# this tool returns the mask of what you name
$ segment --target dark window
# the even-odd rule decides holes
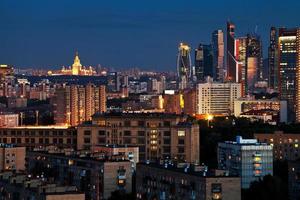
[[[31,138],[30,141],[30,143],[34,144],[35,142],[35,138]]]
[[[84,143],[90,143],[90,138],[84,138]]]
[[[57,138],[53,138],[53,144],[57,144]]]
[[[49,144],[49,138],[45,138],[45,144]]]
[[[124,138],[124,144],[131,144],[131,138]]]
[[[71,144],[71,138],[67,138],[67,144]]]
[[[16,135],[16,131],[11,131],[11,135]]]
[[[42,144],[43,142],[43,138],[39,138],[39,143]]]
[[[170,125],[170,121],[164,121],[164,126],[166,127],[170,127],[171,123]]]
[[[169,147],[163,147],[163,152],[166,153],[170,153],[171,152],[171,148]]]
[[[25,131],[25,135],[28,136],[29,135],[29,131]]]
[[[57,135],[57,131],[53,131],[53,135],[56,136]]]
[[[163,139],[163,143],[166,144],[170,144],[170,139]]]
[[[178,144],[182,145],[186,144],[185,143],[184,139],[178,139]]]
[[[49,131],[45,131],[45,135],[48,136],[49,135]]]
[[[98,138],[98,143],[101,144],[105,144],[106,143],[106,139],[104,138]]]
[[[59,135],[62,136],[63,136],[63,131],[59,131]]]
[[[144,127],[145,125],[145,121],[138,121],[138,126],[140,127]]]
[[[184,153],[184,147],[178,147],[178,153]]]
[[[25,138],[25,143],[28,144],[29,142],[29,138]]]
[[[138,138],[137,141],[138,144],[145,144],[145,139],[143,138]]]
[[[91,135],[91,131],[89,130],[85,130],[84,133],[85,136],[90,136]]]
[[[126,120],[125,122],[124,120],[124,126],[127,127],[131,126],[131,121]]]
[[[39,136],[43,136],[43,131],[39,131]]]
[[[99,130],[99,133],[98,131],[99,136],[105,136],[106,135],[105,132],[106,134],[105,130]]]
[[[166,137],[170,137],[171,136],[171,132],[169,131],[164,131],[164,136]]]
[[[63,139],[61,138],[59,138],[59,144],[63,144]]]
[[[18,136],[22,135],[22,131],[17,131],[17,135],[20,135]]]
[[[11,143],[16,143],[16,138],[11,138]]]
[[[31,131],[30,135],[33,136],[35,136],[35,132],[33,131]]]
[[[131,131],[124,131],[124,136],[131,136]]]
[[[23,143],[21,141],[21,138],[17,138],[17,143],[19,144]]]
[[[138,131],[138,136],[145,136],[145,131]]]

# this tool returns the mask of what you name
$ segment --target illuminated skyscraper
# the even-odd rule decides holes
[[[217,30],[212,33],[212,46],[213,58],[213,62],[214,76],[213,76],[216,81],[223,81],[224,79],[224,38],[224,34],[222,30]]]
[[[188,85],[191,80],[192,76],[191,59],[190,52],[190,48],[187,44],[183,43],[180,43],[178,50],[177,63],[177,71],[179,82],[179,89],[185,89]]]
[[[211,45],[208,45],[200,44],[198,48],[195,51],[195,74],[197,81],[204,81],[207,76],[213,77],[214,76],[213,59],[212,49]]]
[[[227,22],[227,44],[226,57],[227,63],[226,61],[227,67],[227,80],[231,81],[236,82],[236,64],[234,56],[235,46],[235,38],[234,40],[235,32],[235,26],[233,23]]]
[[[299,49],[297,46],[297,35],[297,29],[295,28],[291,29],[281,28],[279,30],[278,47],[279,81],[278,79],[279,87],[279,91],[281,100],[286,100],[288,108],[288,121],[295,121],[295,103],[296,96],[298,97],[296,90],[296,73],[298,72],[297,65],[297,50]],[[297,105],[300,105],[298,102],[299,97],[297,100]],[[299,113],[297,111],[297,116]],[[299,108],[299,106],[296,107]]]
[[[273,89],[278,89],[278,64],[277,60],[278,54],[278,42],[277,31],[275,27],[272,27],[270,31],[270,44],[268,50],[268,56],[269,74],[269,87]]]
[[[236,67],[235,68],[235,73],[236,71],[235,78],[236,82],[241,83],[242,87],[242,96],[244,96],[245,95],[247,78],[247,57],[246,53],[247,49],[247,37],[240,37],[235,39],[235,50],[234,54]]]

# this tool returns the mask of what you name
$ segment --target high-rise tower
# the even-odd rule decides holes
[[[212,34],[212,45],[213,59],[214,79],[218,81],[223,81],[224,79],[224,38],[224,34],[222,30],[215,30]]]
[[[209,76],[212,77],[214,76],[213,60],[213,56],[212,49],[211,45],[199,44],[198,48],[195,51],[195,74],[197,81],[205,81],[205,77]]]
[[[234,56],[235,46],[235,38],[234,40],[235,32],[235,26],[233,23],[229,22],[227,22],[227,40],[226,57],[227,63],[226,61],[227,67],[227,80],[231,81],[236,82],[236,78],[235,80],[236,74],[236,64]]]
[[[181,42],[178,48],[177,65],[177,72],[179,83],[179,89],[185,89],[188,85],[193,75],[192,71],[191,64],[190,47],[186,44]]]
[[[270,42],[268,50],[268,58],[269,76],[269,87],[273,89],[278,89],[278,64],[277,60],[278,54],[278,44],[277,31],[275,27],[271,27],[270,34]]]

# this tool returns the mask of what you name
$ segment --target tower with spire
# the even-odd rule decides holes
[[[79,56],[78,51],[76,51],[73,65],[72,66],[72,75],[79,75],[82,67],[82,65],[81,65]]]

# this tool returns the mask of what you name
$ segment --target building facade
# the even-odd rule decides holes
[[[273,133],[258,133],[254,134],[254,136],[259,142],[263,142],[273,146],[273,154],[274,160],[288,160],[290,161],[300,159],[300,134],[285,133],[282,131],[276,131]]]
[[[85,121],[91,120],[91,116],[97,112],[106,112],[106,88],[104,85],[96,86],[93,84],[87,84],[86,86],[74,85],[68,86],[68,85],[57,89],[53,98],[52,103],[54,111],[54,119],[56,124],[60,125],[64,125],[75,126]]]
[[[214,77],[215,75],[215,71],[213,67],[213,56],[212,47],[211,45],[199,44],[198,48],[196,49],[195,50],[195,80],[200,81],[204,81],[206,76]]]
[[[227,39],[226,55],[227,73],[227,80],[234,82],[236,82],[236,63],[234,55],[235,49],[235,38],[234,40],[235,34],[235,26],[233,23],[229,22],[227,22]]]
[[[197,114],[201,115],[206,114],[207,114],[230,115],[234,110],[234,100],[240,98],[242,94],[241,89],[241,84],[239,83],[221,83],[213,82],[212,78],[207,78],[207,83],[199,83],[197,86],[196,92],[197,110]]]
[[[251,182],[258,180],[264,176],[269,174],[273,176],[273,157],[272,146],[267,144],[262,143],[258,143],[256,139],[243,139],[239,136],[237,136],[236,142],[230,141],[223,142],[218,144],[218,163],[219,169],[228,170],[230,175],[235,175],[241,177],[241,187],[245,189],[250,187]]]
[[[0,112],[0,128],[17,127],[19,124],[19,116],[18,114],[10,113],[4,113]]]
[[[179,84],[179,89],[184,89],[188,86],[191,79],[193,73],[192,70],[191,58],[190,51],[190,46],[184,43],[180,43],[179,47],[178,47],[177,66],[177,73]]]
[[[137,167],[136,181],[137,199],[158,199],[163,200],[172,199],[177,200],[186,199],[209,200],[241,200],[241,192],[240,179],[239,177],[217,176],[208,176],[210,175],[203,176],[202,172],[189,171],[186,169],[156,164],[139,164]]]
[[[224,34],[222,30],[215,30],[212,34],[212,46],[213,58],[213,62],[214,76],[213,78],[217,81],[218,81],[222,82],[224,79],[224,74],[225,76],[224,69],[225,71],[224,56]]]
[[[132,170],[131,163],[125,160],[121,161],[113,160],[104,160],[87,157],[81,157],[76,155],[54,154],[46,152],[35,152],[33,151],[28,153],[27,157],[29,165],[29,171],[34,172],[38,169],[46,169],[48,166],[55,171],[55,176],[54,176],[59,184],[75,185],[80,191],[85,193],[85,200],[95,200],[106,199],[111,196],[111,192],[118,190],[124,191],[126,193],[132,193]]]
[[[270,44],[268,50],[268,57],[269,75],[269,87],[276,90],[278,89],[278,39],[277,30],[275,27],[271,27],[270,32],[270,36],[269,40]]]
[[[288,164],[288,185],[289,199],[292,200],[299,200],[300,198],[300,161],[299,159],[295,161],[289,161]]]
[[[14,170],[18,172],[20,171],[24,171],[25,169],[25,164],[26,148],[24,147],[18,147],[14,145],[4,144],[6,143],[1,143],[0,146],[0,171],[11,170],[11,171]]]
[[[133,145],[139,147],[139,160],[143,161],[148,160],[155,160],[159,158],[173,158],[179,160],[185,160],[188,162],[199,162],[199,139],[200,141],[199,125],[187,121],[186,116],[172,114],[156,113],[102,113],[93,116],[92,124],[83,124],[78,126],[77,131],[77,149],[89,149],[96,145],[116,144],[123,145]]]
[[[25,126],[20,126],[13,128],[0,128],[0,143],[13,144],[20,146],[24,146],[29,149],[41,147],[45,147],[55,145],[60,148],[76,148],[77,141],[76,128],[71,128],[55,126],[31,126],[33,127]]]

